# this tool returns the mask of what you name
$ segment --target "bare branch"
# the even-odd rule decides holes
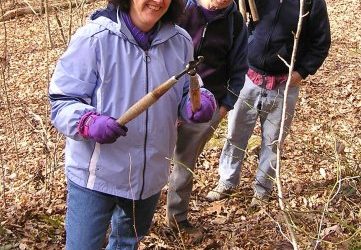
[[[2,15],[0,17],[0,21],[6,21],[12,19],[16,17],[23,16],[29,14],[33,14],[37,15],[41,13],[44,13],[45,9],[40,6],[41,7],[34,7],[29,4],[26,0],[22,0],[27,3],[28,7],[23,7],[12,10],[10,10],[6,12]],[[69,3],[63,2],[65,3],[55,4],[49,7],[49,12],[52,11],[59,9],[65,9],[69,8]],[[86,0],[87,4],[95,2],[97,0]],[[76,3],[69,0],[70,3],[71,1],[71,7],[77,6],[76,5]]]
[[[298,245],[296,237],[289,214],[285,210],[285,206],[283,200],[282,186],[281,179],[281,172],[280,174],[281,166],[281,155],[282,143],[284,139],[285,124],[286,116],[287,101],[289,86],[291,82],[292,73],[293,71],[296,59],[299,37],[301,33],[303,20],[303,13],[304,0],[300,0],[299,18],[298,20],[297,31],[294,37],[294,41],[293,48],[290,65],[286,64],[289,69],[288,77],[284,94],[282,117],[279,136],[277,146],[277,152],[276,175],[276,183],[278,195],[278,202],[281,210],[284,217],[294,250],[299,250]]]

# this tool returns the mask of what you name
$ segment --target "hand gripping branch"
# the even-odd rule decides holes
[[[129,108],[121,117],[116,120],[121,125],[126,125],[127,123],[135,118],[147,109],[152,105],[172,87],[184,74],[188,74],[191,76],[190,93],[192,92],[192,88],[194,89],[198,89],[198,101],[194,99],[197,98],[196,90],[193,98],[191,93],[192,109],[196,110],[199,109],[200,105],[199,89],[199,85],[196,73],[196,68],[199,64],[203,62],[204,58],[200,55],[196,60],[190,61],[182,72],[170,78],[166,81],[147,94]],[[194,100],[194,105],[199,105],[194,107],[192,100]]]

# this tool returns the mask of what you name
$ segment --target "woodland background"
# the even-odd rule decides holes
[[[105,5],[105,1],[15,0],[0,0],[0,126],[0,250],[11,249],[63,249],[65,240],[64,221],[66,192],[63,165],[63,150],[64,138],[50,125],[47,93],[48,83],[58,58],[63,52],[71,34],[86,21],[86,17],[94,10]],[[288,210],[295,225],[296,236],[301,249],[361,249],[361,49],[361,0],[327,0],[332,31],[332,45],[329,56],[317,74],[304,81],[291,133],[287,139],[282,160],[282,173],[283,191]],[[223,122],[199,160],[191,205],[190,220],[205,230],[206,236],[202,242],[196,245],[190,245],[185,238],[170,231],[165,224],[165,207],[166,187],[162,195],[150,234],[141,244],[142,249],[291,249],[279,229],[286,230],[276,199],[260,211],[250,212],[248,206],[252,196],[252,184],[256,168],[259,140],[257,127],[249,146],[238,192],[228,199],[219,202],[209,203],[204,198],[207,192],[216,185],[218,160],[226,134],[226,122]],[[27,8],[31,13],[23,16],[14,9]],[[316,239],[323,239],[320,244],[315,245]]]

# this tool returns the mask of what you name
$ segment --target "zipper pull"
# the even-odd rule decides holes
[[[202,40],[205,36],[205,34],[208,26],[208,22],[207,22],[203,30],[202,35]]]
[[[208,21],[205,25],[205,27],[203,29],[200,41],[195,54],[194,56],[198,56],[200,52],[202,46],[206,31],[208,26]]]
[[[144,51],[144,60],[146,63],[150,62],[150,57],[148,53],[148,50]]]

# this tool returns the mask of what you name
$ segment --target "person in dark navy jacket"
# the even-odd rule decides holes
[[[175,230],[180,230],[189,234],[193,243],[202,238],[202,230],[192,225],[188,219],[189,204],[193,183],[193,173],[198,157],[220,122],[233,107],[243,86],[246,73],[248,69],[247,58],[247,29],[242,17],[233,0],[188,0],[186,5],[185,14],[179,25],[189,32],[192,38],[194,47],[194,56],[204,56],[204,62],[197,69],[197,73],[201,76],[205,88],[213,93],[217,101],[218,107],[210,122],[194,124],[180,122],[178,129],[178,137],[174,157],[174,167],[170,177],[167,199],[167,224]]]
[[[254,191],[254,197],[251,203],[251,207],[256,206],[261,199],[267,200],[272,193],[276,162],[277,142],[280,131],[285,86],[288,76],[289,67],[279,58],[281,57],[290,64],[294,40],[294,34],[296,33],[300,6],[300,0],[255,0],[259,16],[259,20],[255,23],[250,16],[249,29],[248,57],[249,67],[245,83],[234,109],[229,115],[228,130],[228,138],[224,145],[220,160],[220,165],[219,169],[220,179],[217,186],[207,195],[207,199],[211,201],[223,199],[233,191],[240,181],[240,173],[247,144],[255,126],[257,119],[260,118],[262,139],[258,170],[256,176]],[[284,139],[289,131],[302,82],[308,75],[315,74],[324,61],[328,54],[331,42],[329,22],[325,0],[305,0],[304,14],[308,13],[303,20],[303,25],[296,56],[295,66],[291,76],[291,81],[287,99]]]

